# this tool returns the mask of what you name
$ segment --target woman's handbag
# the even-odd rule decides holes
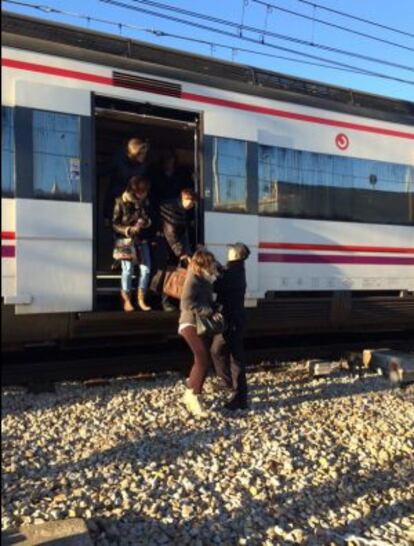
[[[196,325],[197,335],[202,336],[212,336],[223,333],[225,332],[227,327],[225,319],[222,313],[216,312],[210,317],[203,317],[197,314],[196,317]]]
[[[173,270],[167,270],[164,281],[163,289],[163,293],[172,298],[179,300],[181,299],[183,288],[187,273],[187,269],[179,267]]]
[[[130,261],[137,262],[137,251],[133,239],[129,238],[119,238],[115,240],[113,252],[113,256],[114,260],[125,260]]]

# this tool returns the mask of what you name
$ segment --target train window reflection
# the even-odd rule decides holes
[[[81,175],[80,170],[81,159],[80,154],[80,116],[40,111],[33,111],[33,150],[34,190],[37,197],[78,200],[80,196]]]
[[[259,146],[259,212],[289,216],[384,223],[406,224],[413,221],[414,178],[414,170],[412,166],[369,160],[266,146]]]
[[[1,175],[2,195],[8,196],[14,194],[15,182],[15,155],[14,132],[14,123],[13,108],[9,107],[2,107],[2,158]]]
[[[219,138],[215,138],[213,144],[213,201],[215,210],[238,210],[243,211],[247,210],[247,170],[246,166],[247,156],[247,143],[233,139]]]

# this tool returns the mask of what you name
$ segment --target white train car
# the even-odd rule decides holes
[[[128,134],[145,135],[155,147],[174,146],[182,163],[193,169],[202,199],[196,218],[196,242],[205,244],[222,260],[228,243],[242,240],[251,247],[246,305],[254,309],[253,322],[263,330],[282,331],[409,327],[414,325],[414,103],[375,96],[165,48],[123,38],[5,12],[2,23],[2,284],[3,338],[4,342],[57,340],[85,335],[88,323],[97,326],[93,335],[109,335],[117,329],[135,334],[142,331],[142,313],[126,318],[120,313],[104,312],[103,299],[119,281],[110,269],[111,230],[103,224],[103,204],[107,183],[104,165]],[[155,312],[150,322],[154,328],[163,321],[173,332],[172,321]]]

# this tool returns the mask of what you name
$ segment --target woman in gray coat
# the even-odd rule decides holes
[[[201,317],[211,317],[214,313],[213,284],[217,277],[216,261],[213,254],[205,250],[198,250],[191,259],[181,298],[180,307],[179,332],[184,338],[194,355],[194,362],[187,380],[187,386],[183,401],[190,413],[201,417],[205,412],[201,398],[202,389],[208,370],[212,364],[208,341],[197,334],[197,327],[196,323],[197,315]]]

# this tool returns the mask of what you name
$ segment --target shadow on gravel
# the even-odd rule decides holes
[[[2,391],[1,395],[2,403],[1,413],[3,418],[9,415],[18,415],[27,411],[34,410],[46,410],[54,408],[64,409],[66,406],[70,406],[82,402],[95,401],[99,403],[104,403],[114,396],[125,390],[139,394],[140,390],[144,389],[149,390],[170,387],[183,381],[183,377],[178,374],[165,377],[159,377],[141,379],[141,378],[118,379],[112,381],[100,380],[89,385],[79,383],[72,386],[60,386],[57,391],[49,392],[38,392],[40,393],[26,392],[21,390],[17,391],[12,387],[5,387]]]
[[[340,508],[354,502],[359,498],[368,495],[372,496],[396,487],[407,486],[411,483],[412,471],[406,468],[395,476],[395,467],[389,469],[374,471],[369,475],[356,480],[354,473],[343,476],[338,480],[328,482],[322,486],[309,486],[298,492],[274,493],[273,498],[264,501],[252,497],[248,490],[243,491],[239,508],[229,511],[225,506],[223,498],[217,493],[213,493],[219,513],[206,517],[199,522],[176,517],[167,508],[162,515],[172,517],[175,523],[167,524],[130,510],[124,512],[121,517],[95,517],[88,524],[96,545],[107,544],[104,540],[108,539],[111,546],[134,546],[152,544],[189,544],[183,536],[191,536],[193,545],[201,534],[210,540],[201,544],[226,544],[226,546],[235,546],[239,544],[239,539],[249,533],[249,527],[253,534],[247,543],[251,546],[262,545],[266,537],[266,531],[277,526],[271,543],[286,546],[301,544],[316,546],[329,545],[341,546],[346,543],[345,538],[349,534],[368,536],[370,529],[385,525],[395,519],[412,515],[412,505],[408,500],[395,502],[387,506],[382,506],[379,500],[365,516],[356,517],[346,523],[330,527],[325,522],[324,526],[312,525],[309,522],[312,516],[323,521],[330,510],[338,513]],[[237,538],[225,538],[224,530],[229,525],[236,531]],[[303,541],[298,541],[291,534],[292,529],[298,529],[304,532]],[[194,498],[182,498],[182,503],[192,505],[197,509]],[[195,488],[207,485],[200,482],[194,484]]]
[[[375,383],[369,379],[356,380],[354,383],[341,384],[339,389],[335,384],[325,382],[321,379],[319,383],[315,385],[308,385],[305,383],[301,383],[297,390],[300,394],[294,395],[286,399],[282,399],[278,398],[277,393],[283,393],[284,389],[295,384],[295,381],[281,384],[277,386],[276,395],[268,395],[266,387],[261,387],[257,388],[253,386],[250,390],[251,406],[251,411],[255,413],[264,412],[270,407],[285,408],[291,408],[307,402],[326,400],[330,400],[348,397],[366,393],[381,392],[390,391],[392,388],[387,382]]]

